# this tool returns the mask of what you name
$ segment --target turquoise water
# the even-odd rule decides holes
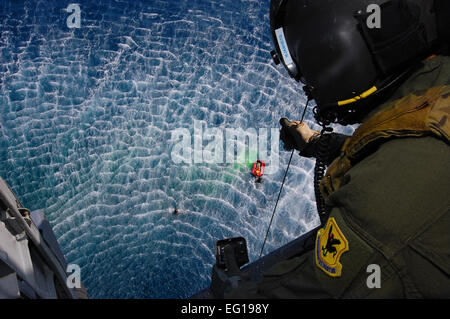
[[[210,281],[211,268],[215,261],[213,249],[216,240],[243,235],[247,239],[251,261],[258,257],[290,154],[276,141],[280,166],[257,187],[249,174],[248,159],[237,163],[175,163],[172,153],[177,142],[172,137],[173,130],[184,129],[194,137],[194,122],[223,133],[227,129],[277,129],[280,116],[299,119],[305,99],[298,86],[281,67],[274,66],[269,53],[272,48],[269,25],[269,1],[235,0],[209,1],[79,1],[81,12],[81,28],[69,29],[66,23],[68,1],[8,1],[0,2],[0,174],[12,187],[27,208],[45,210],[68,261],[80,265],[82,280],[92,298],[185,298],[206,287]],[[312,181],[313,162],[295,155],[265,249],[266,253],[297,237],[318,223],[314,200]],[[247,152],[255,154],[255,145],[246,145]],[[170,213],[177,207],[183,212],[176,216]],[[310,111],[305,118],[314,127]],[[270,133],[267,138],[270,152],[272,148]]]

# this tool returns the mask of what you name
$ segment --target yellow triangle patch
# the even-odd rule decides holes
[[[342,265],[339,261],[342,254],[349,250],[349,245],[347,240],[339,228],[334,218],[332,217],[328,219],[326,226],[318,231],[317,234],[315,248],[316,265],[331,277],[341,277]]]

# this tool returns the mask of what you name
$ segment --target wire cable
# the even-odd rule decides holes
[[[289,170],[295,149],[296,148],[294,148],[291,153],[290,157],[284,176],[280,189],[276,203],[274,208],[268,228],[265,237],[260,253],[259,258],[261,258],[267,239],[271,226],[276,210],[279,201],[284,185],[287,174]],[[309,97],[304,108],[300,123],[302,123],[310,100]]]

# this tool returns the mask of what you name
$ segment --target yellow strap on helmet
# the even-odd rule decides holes
[[[372,87],[372,88],[364,92],[360,95],[353,98],[341,101],[338,102],[339,107],[340,106],[356,102],[361,99],[365,98],[377,91],[377,87],[375,86]]]

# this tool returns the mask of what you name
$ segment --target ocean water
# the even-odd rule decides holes
[[[277,130],[280,116],[299,120],[306,99],[298,86],[281,67],[273,64],[269,53],[272,48],[269,23],[269,0],[240,0],[78,1],[81,11],[80,28],[69,28],[67,24],[69,1],[33,1],[1,0],[0,6],[0,174],[11,186],[25,206],[32,210],[44,208],[68,262],[81,266],[81,278],[91,298],[186,298],[209,285],[214,258],[214,243],[222,238],[242,236],[247,239],[250,261],[258,257],[275,203],[290,153],[286,152],[271,129]],[[194,149],[196,124],[223,134],[229,129],[255,130],[266,129],[269,152],[278,156],[279,164],[261,185],[255,185],[249,173],[249,164],[256,153],[254,144],[245,146],[249,158],[232,163],[179,161],[173,153],[178,141],[172,133],[177,130],[189,133],[187,140]],[[313,161],[294,155],[292,163],[264,252],[268,252],[292,240],[318,224],[313,191]],[[316,128],[310,110],[305,120]],[[178,216],[171,213],[176,206],[182,211]]]

